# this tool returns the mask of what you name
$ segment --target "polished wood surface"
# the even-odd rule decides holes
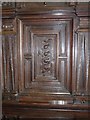
[[[88,20],[89,14],[87,14],[87,3],[76,3],[72,2],[68,3],[25,3],[8,3],[7,4],[3,3],[2,18],[2,40],[0,46],[1,49],[0,54],[0,58],[2,58],[0,64],[2,80],[3,98],[3,119],[9,119],[7,118],[14,119],[50,119],[54,120],[59,119],[78,120],[83,118],[83,120],[88,120],[90,107],[89,104],[90,100],[89,96],[90,94],[89,90],[90,80],[90,58],[89,49],[90,51],[89,31]]]
[[[37,20],[33,19],[33,20],[25,18],[24,17],[24,21],[22,17],[22,20],[19,19],[19,24],[21,25],[17,26],[20,28],[20,35],[19,39],[20,43],[20,72],[21,70],[20,77],[21,77],[19,81],[21,81],[20,84],[20,88],[22,92],[23,90],[22,94],[30,94],[30,98],[31,97],[35,94],[40,94],[44,96],[44,94],[46,95],[51,94],[55,95],[60,94],[70,94],[71,90],[71,77],[70,73],[71,69],[72,66],[70,65],[71,57],[71,47],[70,30],[72,33],[72,29],[70,29],[72,21],[67,19],[62,21],[58,19],[52,19],[49,21],[48,19],[44,20],[43,18]],[[21,85],[22,82],[22,87]]]

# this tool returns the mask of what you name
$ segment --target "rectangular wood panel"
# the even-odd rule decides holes
[[[59,80],[65,87],[67,83],[67,76],[66,78],[67,73],[67,69],[66,68],[67,64],[67,60],[65,59],[59,59],[59,61],[58,66],[59,64],[58,68],[58,70],[59,68],[58,73]]]
[[[2,27],[2,37],[0,41],[0,70],[0,75],[2,80],[3,98],[4,98],[3,103],[3,115],[5,115],[3,119],[16,119],[71,119],[79,119],[83,118],[88,119],[89,102],[90,88],[89,90],[90,82],[90,53],[89,26],[88,15],[89,17],[88,10],[88,4],[84,3],[69,2],[61,3],[48,3],[44,2],[40,3],[27,3],[23,2],[21,3],[17,3],[3,2],[2,4],[3,8],[2,13],[3,20]]]
[[[34,73],[36,74],[34,79],[35,79],[40,76],[50,77],[48,78],[51,79],[49,78],[53,79],[57,79],[56,76],[56,70],[55,70],[57,65],[56,64],[56,60],[57,60],[56,56],[57,52],[56,49],[57,39],[55,34],[53,34],[53,35],[49,33],[47,35],[46,33],[44,34],[40,33],[42,34],[36,34],[33,36],[34,52],[34,57],[35,63],[34,68],[36,72]]]
[[[78,36],[77,51],[77,93],[80,94],[88,94],[88,83],[89,77],[88,79],[89,75],[89,60],[88,51],[89,53],[88,48],[89,50],[88,45],[89,41],[88,40],[88,33],[86,32],[87,33],[81,32],[77,34],[79,35]]]
[[[70,90],[71,92],[71,84],[70,84],[72,80],[70,73],[72,65],[71,63],[70,65],[71,59],[71,53],[72,55],[71,48],[71,44],[70,31],[72,31],[71,26],[71,21],[69,20],[65,21],[55,20],[48,21],[48,19],[47,18],[45,22],[42,18],[39,22],[38,20],[32,21],[33,20],[25,21],[25,22],[20,20],[19,23],[21,31],[20,34],[20,56],[21,54],[20,61],[21,61],[20,64],[22,64],[20,69],[21,73],[21,77],[20,79],[22,82],[22,90],[25,94],[26,88],[29,89],[31,89],[32,87],[32,90],[30,90],[30,94],[32,95],[32,93],[35,94],[39,92],[43,93],[44,94],[60,94],[60,90],[62,94],[66,93],[65,94],[69,93]],[[57,91],[55,87],[56,86],[46,86],[48,89],[45,88],[45,83],[46,81],[48,85],[48,82],[56,82],[57,86],[58,86]],[[41,85],[39,89],[37,86],[41,84],[42,82],[42,87]],[[67,89],[66,91],[65,93],[65,89]],[[28,94],[29,92],[29,90],[28,89]]]
[[[17,50],[17,42],[14,35],[4,35],[6,36],[2,36],[2,46],[3,58],[2,56],[3,60],[3,89],[8,92],[12,91],[13,92],[17,92],[18,90],[18,74],[17,67],[18,69],[17,60],[17,52],[16,54]]]
[[[26,88],[30,87],[31,82],[32,78],[32,62],[30,58],[29,59],[29,55],[26,59],[25,57],[24,63],[25,69],[24,67],[25,73],[24,72],[25,76],[24,86],[25,85],[24,87]]]

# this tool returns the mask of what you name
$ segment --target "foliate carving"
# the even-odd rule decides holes
[[[51,40],[53,39],[48,39],[47,37],[47,39],[42,41],[42,54],[41,52],[42,55],[42,59],[41,57],[42,61],[41,66],[41,71],[44,76],[46,73],[50,73],[51,68],[50,67],[51,61],[51,57],[50,44],[50,40]]]
[[[46,34],[36,35],[35,33],[34,37],[35,45],[35,51],[34,49],[35,53],[35,59],[36,73],[36,77],[39,76],[45,76],[49,77],[51,76],[52,78],[55,77],[55,71],[56,61],[55,63],[56,57],[56,46],[55,42],[56,38],[56,35],[53,35],[49,34],[51,35]]]

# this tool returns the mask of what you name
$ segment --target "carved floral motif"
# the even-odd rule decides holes
[[[43,75],[48,74],[46,73],[50,73],[51,68],[50,67],[51,61],[51,57],[50,44],[50,40],[52,39],[45,39],[47,40],[43,40],[42,43],[42,58],[41,71]]]

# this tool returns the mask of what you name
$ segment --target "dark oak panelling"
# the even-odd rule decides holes
[[[17,49],[17,43],[16,39],[14,35],[10,35],[10,36],[8,35],[4,35],[6,36],[2,36],[2,43],[3,47],[2,45],[3,49],[3,90],[5,90],[9,92],[12,92],[10,91],[14,92],[18,91],[18,87],[17,84],[18,86],[17,82],[18,83],[17,79],[18,81],[17,73],[18,75],[17,70],[17,53],[16,55]]]
[[[88,51],[89,53],[88,48],[88,42],[89,44],[88,39],[88,33],[83,32],[79,32],[81,33],[78,33],[78,38],[77,53],[78,51],[77,58],[77,69],[76,67],[77,71],[77,84],[76,88],[77,90],[77,94],[84,94],[88,95],[88,90],[89,92],[88,86],[88,82],[89,78],[88,80],[89,74],[89,60]]]
[[[2,119],[8,119],[8,118],[15,119],[51,119],[55,120],[58,119],[79,120],[83,118],[83,120],[88,120],[90,109],[89,105],[90,97],[89,99],[90,92],[89,94],[90,76],[90,56],[89,52],[90,50],[89,29],[89,25],[88,17],[89,15],[87,9],[87,3],[78,3],[74,2],[64,3],[48,3],[43,3],[7,3],[3,3],[3,9],[2,14],[3,12],[2,39],[0,42],[0,70],[1,68],[0,75],[2,80],[3,96],[3,114],[7,117]]]
[[[45,89],[45,93],[50,94],[69,94],[70,91],[71,93],[71,83],[72,81],[70,72],[72,67],[70,63],[71,59],[71,53],[72,55],[71,48],[71,43],[70,32],[72,32],[72,20],[63,20],[63,21],[60,19],[54,19],[48,20],[47,18],[44,22],[44,19],[40,19],[32,21],[32,19],[27,19],[27,18],[23,20],[19,20],[18,23],[19,24],[18,28],[20,31],[19,43],[20,65],[20,81],[19,79],[20,84],[19,84],[21,91],[25,93],[25,88],[29,88],[27,89],[33,92],[33,95],[36,89],[38,95],[38,92],[44,92]],[[54,86],[47,86],[46,91],[44,84],[46,81],[48,85],[49,82],[56,82],[58,86],[58,87]],[[31,84],[34,84],[39,85],[41,81],[42,85],[37,87],[37,89],[32,87],[33,85]],[[64,86],[69,92],[65,92]],[[62,87],[59,88],[59,83],[60,84],[62,84]],[[41,88],[39,89],[38,87],[39,87]],[[42,89],[43,86],[44,89]]]
[[[77,28],[79,28],[76,31],[75,35],[74,33],[74,66],[73,71],[74,69],[73,78],[73,92],[78,95],[88,95],[90,94],[89,91],[90,91],[89,86],[90,83],[89,82],[90,79],[89,78],[90,65],[88,64],[90,64],[89,61],[89,48],[90,50],[89,43],[90,45],[89,38],[89,34],[88,23],[88,19],[86,18],[81,18],[79,23],[80,23]]]
[[[16,19],[10,18],[12,19],[3,19],[2,24],[3,24],[2,27],[2,58],[3,62],[2,65],[3,71],[2,69],[3,73],[2,75],[3,77],[2,85],[3,93],[3,99],[6,96],[7,99],[10,99],[11,95],[12,97],[16,97],[15,96],[18,92],[18,51],[17,36],[15,35],[16,33]]]

